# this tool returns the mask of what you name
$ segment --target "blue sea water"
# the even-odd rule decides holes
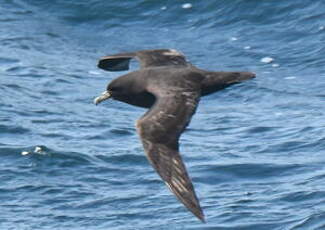
[[[0,229],[28,230],[33,229],[116,229],[252,229],[259,230],[278,229],[325,229],[325,2],[320,0],[293,1],[221,0],[199,1],[114,1],[86,0],[75,1],[1,0],[0,9]],[[176,200],[148,163],[133,124],[146,111],[115,101],[108,101],[96,107],[91,101],[104,90],[108,82],[126,72],[112,73],[96,69],[98,57],[121,52],[156,48],[172,48],[182,51],[192,63],[204,69],[217,70],[244,70],[256,72],[258,78],[229,88],[202,99],[189,127],[181,139],[181,151],[206,215],[207,224],[201,223]]]

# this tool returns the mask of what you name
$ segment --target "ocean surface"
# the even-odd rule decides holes
[[[0,230],[64,229],[75,230],[183,229],[298,230],[325,230],[325,1],[317,0],[295,1],[290,0],[276,1],[267,0],[151,1],[147,0],[121,1],[81,0],[77,1],[1,0],[0,9]],[[117,101],[108,101],[96,107],[92,100],[106,89],[107,82],[127,72],[105,72],[96,67],[98,58],[108,54],[154,48],[172,48],[183,52],[193,64],[203,69],[233,71],[253,71],[258,78],[231,87],[202,99],[200,105],[187,130],[181,137],[181,152],[205,213],[207,224],[201,223],[177,201],[148,163],[133,124],[146,111]],[[131,71],[139,66],[134,61]]]

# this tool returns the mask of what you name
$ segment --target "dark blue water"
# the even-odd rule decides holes
[[[72,1],[1,0],[0,8],[0,229],[114,229],[315,229],[325,229],[325,2],[320,0],[298,1],[247,1],[243,0],[185,1],[110,1],[90,0]],[[146,111],[115,101],[108,101],[97,107],[91,101],[104,90],[109,81],[123,73],[108,73],[95,68],[98,58],[107,54],[151,48],[172,48],[182,51],[192,63],[202,68],[214,70],[248,70],[257,73],[257,78],[217,93],[203,99],[188,129],[181,138],[181,150],[207,218],[207,224],[202,224],[176,200],[147,162],[133,124]]]

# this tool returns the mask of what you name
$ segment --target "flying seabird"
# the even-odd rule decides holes
[[[108,71],[121,71],[129,69],[129,63],[132,58],[136,58],[140,63],[140,69],[121,76],[111,81],[107,86],[107,90],[98,97],[93,100],[96,105],[105,100],[111,98],[136,106],[146,108],[150,108],[136,123],[136,128],[141,140],[148,159],[153,167],[169,188],[184,205],[197,217],[204,222],[204,215],[190,178],[188,174],[179,152],[179,140],[180,136],[190,122],[192,116],[195,112],[201,96],[205,96],[232,85],[255,77],[255,74],[250,72],[215,72],[202,70],[194,66],[188,62],[183,54],[173,49],[157,49],[155,50],[143,50],[135,52],[115,54],[103,57],[99,60],[98,67]]]

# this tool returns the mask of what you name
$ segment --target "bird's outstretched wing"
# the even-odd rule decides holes
[[[154,168],[170,189],[183,204],[196,216],[202,221],[204,221],[204,215],[199,203],[199,201],[195,193],[193,185],[180,155],[178,141],[181,134],[189,123],[191,118],[195,111],[200,97],[200,90],[178,89],[171,90],[158,88],[152,88],[148,90],[158,98],[155,105],[141,118],[137,122],[137,130],[141,138],[148,159]]]
[[[156,49],[154,50],[145,50],[128,53],[123,53],[112,55],[105,56],[100,59],[98,65],[99,68],[109,71],[121,71],[129,69],[129,63],[132,58],[136,58],[139,60],[141,68],[145,68],[163,66],[171,66],[169,65],[178,66],[185,66],[189,64],[186,60],[185,56],[181,53],[175,50],[171,49]]]

